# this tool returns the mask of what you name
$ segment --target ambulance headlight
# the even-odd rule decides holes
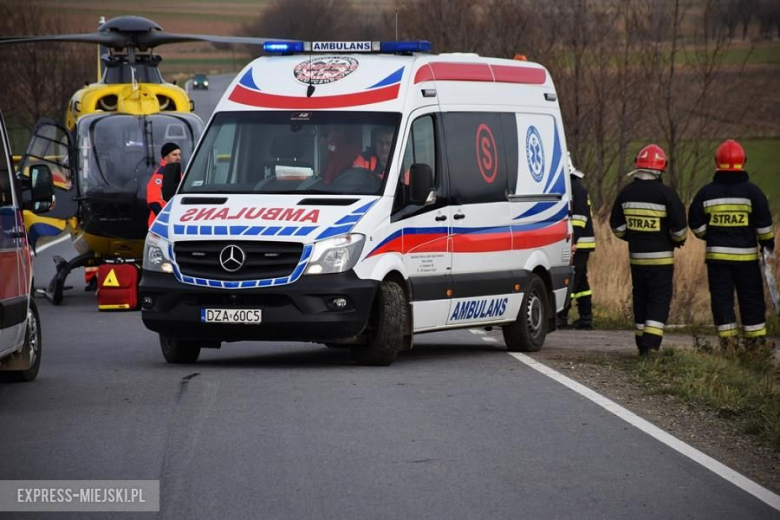
[[[168,241],[150,231],[145,242],[143,261],[143,269],[150,271],[168,273],[173,273],[173,267],[167,252],[169,245]]]
[[[359,234],[351,234],[340,236],[318,242],[314,246],[311,259],[306,269],[305,274],[313,275],[320,274],[328,274],[345,272],[353,268],[359,258],[362,251],[365,237]]]

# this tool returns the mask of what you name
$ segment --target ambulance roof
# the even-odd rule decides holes
[[[216,111],[286,110],[345,110],[402,112],[405,107],[408,89],[442,89],[453,83],[466,88],[480,86],[482,91],[489,84],[495,85],[503,97],[512,85],[554,93],[554,87],[549,74],[543,66],[532,62],[483,57],[464,53],[441,54],[416,53],[410,54],[354,53],[323,54],[308,53],[261,57],[250,63],[236,76],[218,105]]]

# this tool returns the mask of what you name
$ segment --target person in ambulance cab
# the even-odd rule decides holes
[[[684,245],[687,232],[686,211],[676,191],[662,183],[661,176],[666,169],[667,161],[664,151],[657,145],[651,144],[641,149],[635,160],[636,169],[628,174],[634,177],[634,181],[622,189],[613,205],[610,218],[611,229],[617,237],[628,242],[632,285],[633,306],[635,325],[635,341],[641,356],[648,355],[651,350],[658,350],[661,344],[673,294],[674,249]]]
[[[354,167],[367,169],[381,177],[384,176],[385,170],[390,154],[394,132],[392,128],[386,127],[375,127],[371,133],[371,140],[372,144],[371,148],[358,155],[353,162],[352,166]]]
[[[163,145],[161,149],[161,160],[160,165],[151,177],[147,185],[147,202],[150,212],[147,226],[151,227],[158,214],[162,211],[167,201],[163,197],[163,188],[164,170],[167,164],[180,164],[181,160],[181,151],[179,146],[171,141]]]
[[[766,345],[765,305],[762,277],[759,262],[760,249],[771,253],[774,248],[775,239],[772,227],[773,222],[767,197],[758,186],[750,182],[745,167],[747,159],[743,146],[733,140],[727,140],[719,145],[715,154],[716,169],[712,182],[702,187],[696,195],[689,209],[690,228],[698,238],[706,241],[705,261],[707,269],[713,319],[723,348],[734,347],[739,330],[734,310],[734,293],[736,289],[744,334],[749,346],[760,348]]]

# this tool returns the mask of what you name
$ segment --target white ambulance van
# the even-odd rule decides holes
[[[567,148],[555,89],[548,71],[538,64],[466,54],[429,55],[429,42],[278,42],[265,45],[277,54],[252,61],[234,80],[220,102],[174,196],[152,226],[146,242],[140,295],[144,325],[158,333],[167,362],[195,362],[202,348],[215,348],[231,340],[310,341],[351,348],[359,364],[389,365],[401,351],[411,348],[414,334],[460,328],[501,326],[509,351],[539,350],[566,300],[571,276],[570,188],[566,167]]]

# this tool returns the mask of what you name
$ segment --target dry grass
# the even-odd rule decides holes
[[[598,243],[596,252],[592,254],[589,264],[589,280],[593,290],[593,298],[597,318],[628,325],[634,322],[631,305],[631,279],[628,259],[627,244],[614,236],[606,222],[596,220],[595,224]],[[675,290],[669,320],[669,324],[696,325],[710,325],[712,321],[706,270],[704,259],[704,241],[697,239],[690,231],[686,245],[675,252]],[[780,265],[775,264],[775,277],[780,281]],[[780,237],[780,225],[775,225],[775,235]],[[767,309],[772,308],[767,295]]]

